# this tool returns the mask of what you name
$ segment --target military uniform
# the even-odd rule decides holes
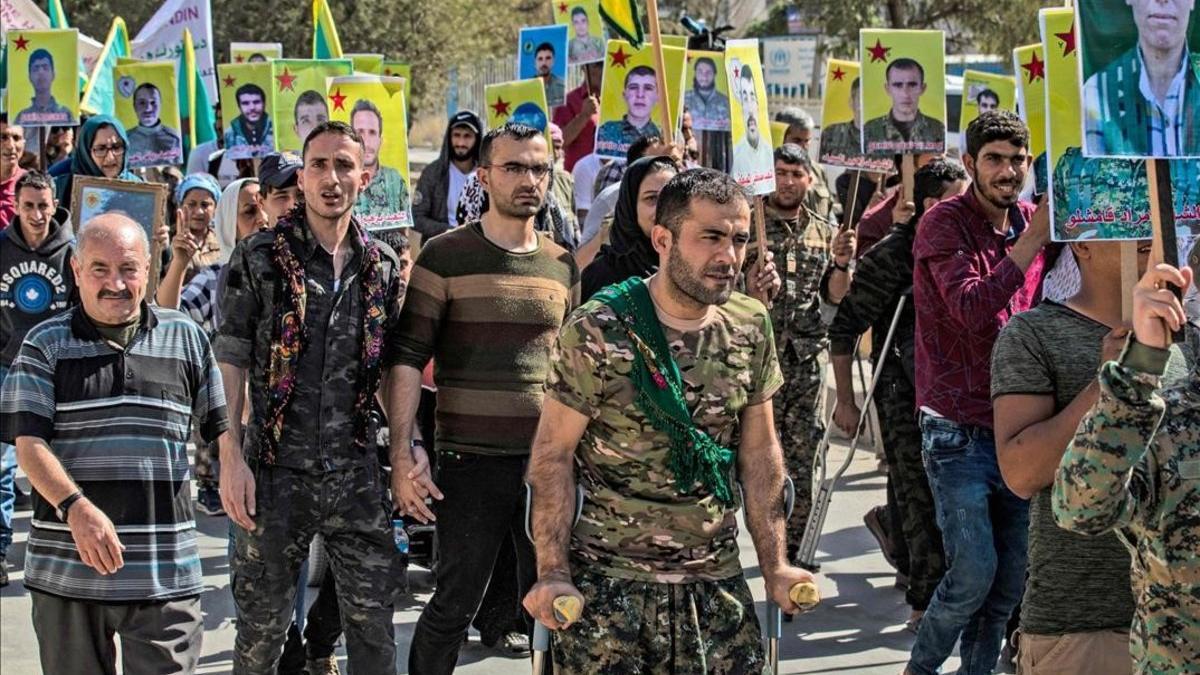
[[[826,329],[821,316],[820,282],[830,263],[834,232],[832,226],[803,209],[797,219],[786,219],[767,201],[765,224],[767,247],[774,255],[774,262],[783,284],[770,309],[779,361],[787,384],[774,399],[776,424],[788,471],[796,485],[796,503],[787,527],[789,551],[799,546],[812,505],[813,467],[816,449],[824,433],[824,426],[818,404],[823,386],[821,354],[827,347]],[[757,257],[757,242],[752,240],[748,246],[747,269]]]
[[[624,158],[629,147],[640,138],[652,136],[662,137],[660,130],[653,121],[649,121],[642,127],[636,127],[629,122],[627,117],[623,116],[621,120],[605,122],[598,130],[595,146],[596,152],[602,156]]]
[[[1131,341],[1118,362],[1105,363],[1100,372],[1101,395],[1083,421],[1060,463],[1053,488],[1053,510],[1057,524],[1072,531],[1094,535],[1116,529],[1127,541],[1133,553],[1132,581],[1135,598],[1135,614],[1130,636],[1130,649],[1135,673],[1160,674],[1193,672],[1200,659],[1200,529],[1197,519],[1197,506],[1200,502],[1200,380],[1195,369],[1181,385],[1156,393],[1170,353],[1166,350],[1153,349]]]
[[[699,131],[703,130],[726,131],[730,129],[731,117],[729,98],[714,88],[707,98],[702,97],[699,90],[693,88],[685,91],[684,107],[692,114],[693,128]]]
[[[943,574],[945,563],[940,532],[937,527],[933,500],[922,458],[921,432],[917,424],[914,373],[915,314],[911,296],[913,261],[912,246],[916,224],[897,224],[890,233],[859,259],[849,292],[842,300],[829,329],[831,355],[852,355],[857,338],[871,328],[873,337],[871,360],[874,365],[883,360],[874,397],[884,436],[884,448],[888,463],[890,487],[894,493],[901,516],[904,539],[908,553],[908,586],[905,600],[915,610],[925,610]],[[882,348],[901,297],[907,298],[889,350],[885,355]]]
[[[571,37],[568,47],[569,64],[573,65],[603,60],[605,52],[604,42],[598,37],[589,35],[584,37]]]
[[[39,126],[50,125],[70,125],[76,121],[73,117],[69,108],[60,104],[51,96],[49,102],[45,105],[38,105],[36,97],[31,100],[31,105],[19,112],[12,124],[17,125]]]
[[[354,207],[354,214],[367,227],[373,229],[383,227],[400,227],[411,223],[409,194],[407,186],[399,171],[391,167],[381,165],[366,187],[361,191]]]
[[[273,122],[267,113],[263,113],[264,122],[260,137],[251,139],[251,134],[247,130],[253,126],[240,114],[229,126],[224,134],[224,148],[230,153],[230,157],[235,159],[264,157],[274,151]]]
[[[214,347],[218,361],[248,370],[252,419],[244,431],[243,446],[247,461],[256,478],[256,529],[251,532],[235,526],[231,581],[238,623],[233,660],[235,673],[275,673],[290,620],[299,572],[314,533],[323,535],[338,590],[351,668],[358,673],[393,673],[396,659],[392,627],[393,599],[401,566],[394,547],[388,502],[374,444],[360,448],[355,407],[364,374],[361,359],[365,312],[383,312],[384,346],[390,343],[401,299],[398,259],[389,247],[373,239],[363,241],[357,220],[351,223],[352,254],[338,279],[334,278],[332,257],[319,245],[298,209],[284,219],[294,226],[282,235],[305,273],[304,343],[294,370],[295,381],[290,403],[283,411],[282,430],[272,456],[267,450],[270,421],[264,419],[274,388],[272,369],[281,358],[276,313],[286,301],[286,280],[274,258],[275,229],[254,234],[233,251],[221,306],[223,318]],[[381,307],[366,308],[362,287],[374,248],[380,258]],[[374,429],[366,429],[365,438],[374,438]]]
[[[577,480],[584,490],[582,514],[570,537],[570,561],[573,579],[586,600],[582,619],[556,635],[554,657],[559,673],[760,673],[764,664],[760,630],[738,558],[736,504],[723,504],[698,481],[685,492],[678,490],[670,464],[670,439],[655,428],[639,406],[630,373],[635,366],[635,346],[609,306],[593,299],[570,315],[552,352],[546,395],[591,418],[575,454]],[[711,307],[709,318],[699,327],[662,325],[666,341],[681,372],[692,420],[715,441],[728,448],[733,441],[742,410],[769,400],[782,384],[769,316],[760,303],[736,292],[725,305]]]
[[[864,149],[868,155],[888,154],[942,153],[945,147],[945,125],[940,121],[918,111],[907,135],[897,126],[890,111],[886,114],[868,121],[863,127]]]
[[[137,126],[128,131],[128,158],[130,165],[135,167],[159,165],[178,164],[182,162],[182,139],[177,131],[169,128],[160,122],[152,127]]]

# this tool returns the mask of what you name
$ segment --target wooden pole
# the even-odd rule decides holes
[[[910,154],[906,154],[902,156],[901,168],[902,188],[902,199],[905,203],[914,201],[914,186],[915,164],[914,156]]]
[[[44,172],[48,170],[48,145],[50,128],[43,126],[38,128],[39,150],[39,158],[38,165],[40,171]]]
[[[1174,267],[1179,267],[1178,252],[1175,229],[1175,216],[1170,164],[1169,159],[1146,159],[1147,180],[1149,191],[1149,201],[1152,230],[1152,243],[1150,264],[1166,263]],[[1180,299],[1184,290],[1172,285],[1169,289]],[[1174,335],[1174,341],[1179,341],[1183,338],[1181,330]]]
[[[759,259],[765,261],[768,248],[766,238],[765,221],[764,196],[760,195],[755,197],[755,211],[754,216],[755,234],[757,239]]]
[[[666,85],[665,72],[665,62],[663,52],[661,30],[659,24],[657,0],[647,0],[647,15],[650,31],[651,42],[655,61],[656,83],[659,94],[660,122],[664,143],[673,143],[675,138],[670,107],[670,99]]]
[[[852,222],[857,201],[857,196],[862,176],[862,170],[857,170],[851,185],[847,207],[844,214],[844,220],[840,231],[845,231],[851,229],[856,224]]]

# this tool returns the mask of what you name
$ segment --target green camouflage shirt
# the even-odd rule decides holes
[[[409,192],[403,177],[394,167],[380,166],[377,172],[358,196],[354,209],[354,216],[369,230],[409,226],[411,222]]]
[[[771,318],[776,330],[777,345],[780,349],[792,342],[803,354],[821,350],[826,342],[826,328],[821,318],[820,281],[832,259],[830,250],[834,236],[833,227],[802,208],[799,218],[787,219],[780,215],[768,201],[765,205],[765,228],[768,250],[773,253],[775,266],[783,284],[770,309]],[[757,257],[757,240],[752,227],[752,240],[747,247],[747,270]]]
[[[1168,356],[1166,350],[1151,350],[1135,343],[1118,362],[1105,363],[1100,372],[1101,399],[1085,417],[1061,461],[1053,488],[1053,512],[1058,525],[1073,531],[1093,535],[1116,529],[1126,538],[1133,556],[1132,579],[1136,610],[1129,640],[1135,673],[1191,673],[1200,661],[1200,380],[1195,372],[1180,385],[1155,393]]]
[[[895,125],[890,111],[886,114],[867,121],[863,127],[864,146],[865,154],[872,155],[887,154],[943,153],[945,146],[945,127],[942,122],[919,111],[907,136]]]
[[[735,507],[726,507],[696,484],[688,494],[681,494],[668,467],[669,438],[650,423],[635,402],[635,388],[628,376],[634,365],[634,347],[609,307],[594,299],[580,307],[568,318],[551,353],[551,371],[547,381],[547,396],[591,418],[575,454],[577,477],[585,492],[582,516],[572,532],[572,563],[611,577],[658,583],[683,583],[730,578],[740,572]],[[713,307],[708,322],[683,330],[662,323],[668,344],[683,375],[685,394],[697,425],[719,443],[728,447],[733,442],[740,414],[747,407],[768,401],[783,383],[772,337],[771,321],[762,303],[735,292],[725,305]]]

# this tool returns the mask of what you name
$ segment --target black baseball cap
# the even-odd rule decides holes
[[[302,161],[293,153],[280,153],[276,152],[265,156],[261,161],[258,174],[259,182],[273,189],[283,189],[296,185],[297,181],[296,176],[297,172],[302,166]]]
[[[461,110],[451,117],[449,127],[451,129],[458,127],[467,127],[477,134],[481,132],[478,118],[474,113],[468,110]]]

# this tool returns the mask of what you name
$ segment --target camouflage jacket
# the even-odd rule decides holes
[[[594,299],[581,306],[567,319],[551,352],[551,369],[545,395],[587,416],[590,421],[575,452],[576,475],[585,492],[582,514],[571,535],[571,563],[611,577],[660,583],[681,583],[729,578],[740,573],[735,511],[704,491],[699,482],[687,493],[679,492],[669,465],[670,439],[652,425],[635,401],[637,391],[628,375],[635,366],[635,347],[609,307]],[[662,324],[668,345],[683,376],[686,398],[696,425],[725,447],[732,445],[742,410],[769,400],[783,383],[767,312],[759,302],[736,292],[726,304],[712,307],[710,317],[701,325],[678,327]]]
[[[802,355],[814,355],[824,349],[826,342],[826,327],[822,320],[820,287],[822,278],[832,259],[830,251],[834,234],[832,226],[803,207],[798,218],[788,219],[775,210],[768,200],[765,206],[765,228],[768,250],[772,252],[774,263],[783,284],[770,309],[777,347],[781,350],[790,344]],[[752,227],[752,239],[747,248],[746,269],[757,259],[757,238]]]
[[[888,154],[942,153],[945,146],[945,125],[940,121],[919,111],[907,136],[894,124],[890,111],[884,115],[867,121],[863,126],[864,148],[869,155]]]
[[[295,370],[297,377],[292,399],[284,413],[283,430],[275,465],[312,473],[343,469],[374,460],[374,452],[365,458],[354,444],[354,409],[359,388],[361,346],[364,308],[361,280],[367,258],[358,235],[361,227],[356,220],[351,223],[352,254],[335,282],[331,257],[316,240],[306,222],[296,226],[287,238],[306,275],[305,345]],[[249,462],[257,462],[263,430],[261,415],[266,411],[277,306],[284,302],[283,279],[274,260],[275,231],[268,230],[256,233],[237,246],[229,262],[225,288],[219,302],[223,318],[214,343],[216,360],[249,371],[249,403],[253,414],[243,436],[243,449]],[[393,341],[402,297],[398,258],[387,245],[373,238],[368,245],[380,247],[385,303],[384,353]]]
[[[1200,379],[1195,371],[1181,384],[1156,394],[1169,352],[1131,343],[1119,362],[1105,363],[1100,372],[1101,395],[1097,404],[1086,415],[1060,463],[1053,489],[1053,511],[1060,527],[1091,535],[1116,529],[1124,535],[1133,555],[1132,580],[1136,609],[1130,639],[1135,673],[1190,673],[1200,660]]]

